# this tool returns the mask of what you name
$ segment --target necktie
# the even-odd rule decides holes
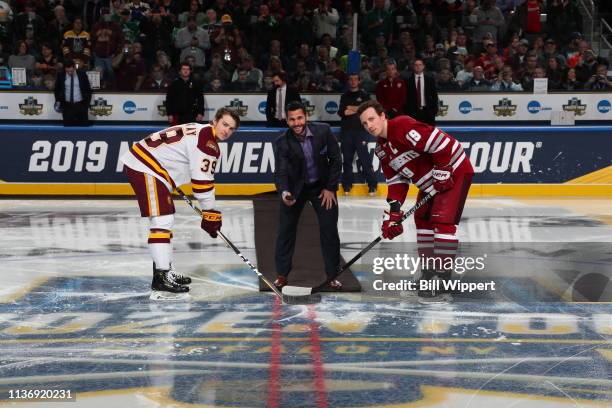
[[[282,120],[283,118],[283,114],[284,106],[283,101],[282,88],[278,88],[278,94],[279,92],[277,107],[277,119]]]
[[[416,96],[417,108],[421,108],[422,107],[421,102],[421,88],[420,75],[417,76],[416,91]]]
[[[73,103],[74,101],[74,75],[71,75],[70,80],[70,101],[68,102]]]

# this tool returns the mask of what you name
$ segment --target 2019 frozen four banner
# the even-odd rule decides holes
[[[578,94],[572,93],[560,94],[528,94],[524,93],[504,94],[489,93],[483,94],[467,93],[463,94],[440,94],[438,121],[467,121],[550,121],[552,112],[573,112],[577,121],[612,121],[612,93],[602,93]],[[95,93],[89,109],[90,119],[97,121],[167,122],[164,94],[137,94]],[[30,120],[61,120],[61,115],[54,110],[54,97],[52,93],[38,92],[8,92],[3,94],[0,104],[0,121]],[[265,122],[266,94],[205,94],[205,116],[208,121],[216,110],[225,106],[235,108],[245,122]],[[340,94],[304,94],[302,99],[312,120],[331,121],[340,121],[338,114]]]
[[[565,183],[579,178],[588,183],[590,177],[596,179],[595,174],[607,173],[612,162],[612,127],[441,127],[459,140],[470,157],[476,172],[474,183],[495,184],[518,183]],[[160,127],[122,127],[100,126],[88,128],[67,128],[49,125],[31,126],[16,126],[0,125],[0,137],[3,147],[0,151],[0,184],[23,183],[126,183],[119,157],[134,143]],[[216,184],[273,184],[274,159],[272,142],[281,133],[280,129],[242,128],[227,142],[221,143],[221,159],[217,167]],[[377,158],[372,154],[375,143],[373,138],[369,145],[376,170],[379,166]],[[378,171],[380,180],[384,181],[382,174]]]

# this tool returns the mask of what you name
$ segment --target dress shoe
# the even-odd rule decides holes
[[[341,290],[343,286],[341,282],[339,280],[335,279],[334,279],[329,282],[329,286],[333,289],[336,290]]]
[[[281,289],[288,284],[288,281],[286,277],[282,276],[279,275],[275,281],[273,283],[276,288]]]

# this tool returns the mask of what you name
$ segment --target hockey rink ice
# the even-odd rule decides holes
[[[496,291],[462,296],[446,306],[421,305],[410,291],[379,292],[374,289],[373,257],[391,257],[403,248],[414,248],[415,232],[411,220],[404,235],[391,242],[384,241],[352,268],[365,290],[356,294],[324,293],[321,303],[313,305],[283,305],[270,293],[259,293],[255,274],[220,240],[212,240],[200,228],[200,221],[183,201],[176,199],[177,214],[173,239],[177,272],[193,277],[190,302],[150,302],[151,263],[146,245],[147,221],[140,218],[135,200],[91,200],[29,199],[0,201],[0,257],[3,269],[0,291],[0,405],[24,407],[338,407],[539,408],[612,407],[612,207],[609,199],[469,198],[458,234],[461,242],[486,252],[490,264],[482,275],[469,278],[496,282]],[[343,257],[348,260],[378,235],[385,199],[341,197],[339,226]],[[219,201],[225,235],[252,261],[256,262],[251,200]],[[14,399],[17,390],[69,390],[74,401],[57,403]],[[387,279],[405,277],[398,269],[385,272]]]

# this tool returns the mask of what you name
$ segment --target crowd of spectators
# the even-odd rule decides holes
[[[358,14],[358,50],[361,55],[360,86],[373,94],[377,81],[385,78],[387,61],[394,60],[401,78],[408,78],[415,58],[423,58],[428,72],[434,75],[440,92],[471,91],[531,91],[535,78],[548,78],[550,91],[611,90],[612,84],[608,76],[608,61],[595,53],[583,33],[582,16],[574,0],[240,0],[27,0],[0,0],[0,66],[26,68],[29,89],[53,89],[56,76],[65,60],[73,60],[80,69],[99,71],[102,89],[128,92],[165,90],[176,76],[179,63],[186,62],[191,65],[194,79],[201,82],[205,92],[266,92],[272,88],[272,72],[286,71],[288,83],[300,92],[343,92],[346,86],[349,51],[352,47],[354,14]]]

